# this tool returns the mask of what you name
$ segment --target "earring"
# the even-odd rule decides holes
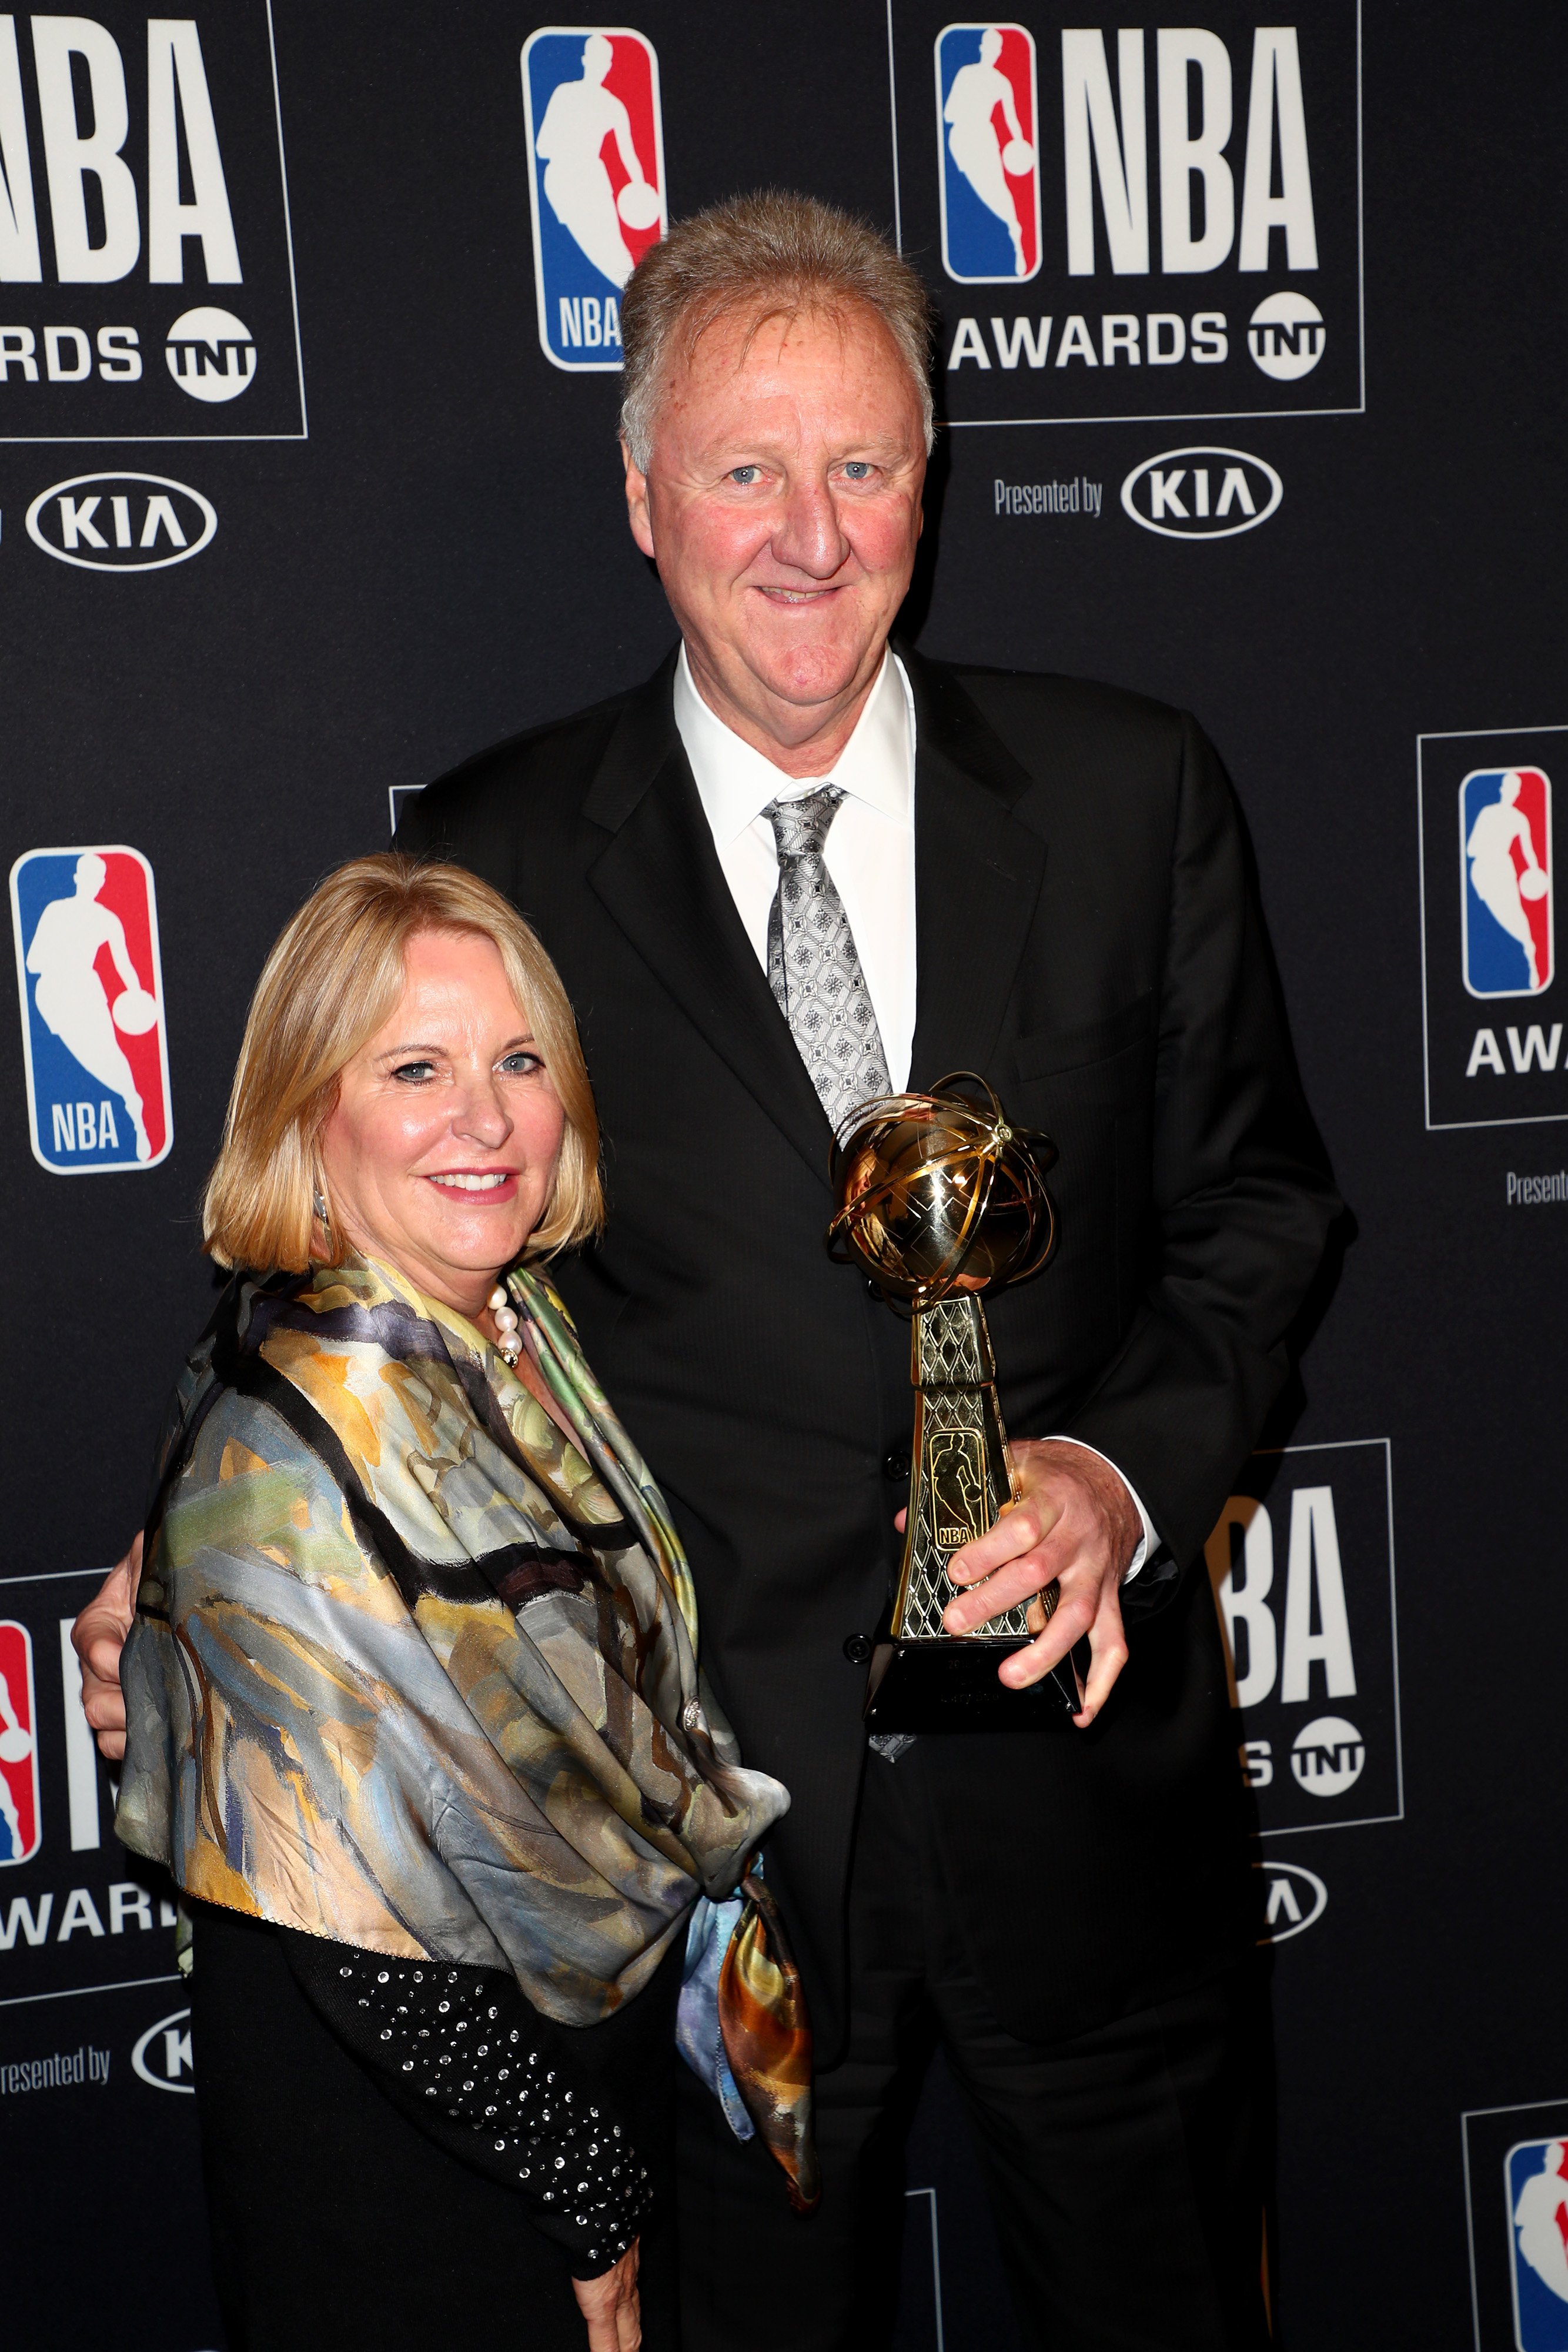
[[[332,1228],[328,1202],[320,1186],[317,1185],[313,1191],[312,1207],[315,1217],[322,1227],[324,1235],[329,1245],[331,1241]]]

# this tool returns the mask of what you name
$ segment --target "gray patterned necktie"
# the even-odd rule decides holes
[[[768,924],[768,980],[826,1113],[834,1125],[859,1102],[891,1092],[890,1076],[878,1025],[848,917],[823,856],[824,844],[844,794],[831,782],[800,798],[773,801],[761,812],[773,828],[780,874]]]
[[[801,798],[772,802],[762,812],[773,827],[780,876],[769,917],[767,954],[769,982],[829,1118],[834,1125],[861,1101],[892,1092],[889,1068],[852,931],[823,854],[825,842],[843,797],[841,787],[830,783]],[[891,1765],[913,1742],[913,1734],[871,1735],[868,1745]]]

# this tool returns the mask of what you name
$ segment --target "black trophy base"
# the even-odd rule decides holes
[[[1027,1644],[1015,1639],[963,1638],[912,1640],[883,1634],[875,1643],[869,1669],[864,1719],[870,1733],[928,1734],[951,1731],[1043,1731],[1072,1728],[1072,1716],[1079,1705],[1071,1658],[1064,1661],[1040,1682],[1018,1692],[998,1681],[998,1668],[1006,1657]]]

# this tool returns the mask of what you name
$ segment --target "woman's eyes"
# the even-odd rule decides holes
[[[437,1064],[427,1058],[417,1058],[393,1066],[390,1074],[393,1079],[410,1086],[426,1086],[437,1074]],[[528,1076],[543,1067],[542,1057],[531,1049],[519,1049],[500,1058],[496,1067],[505,1076],[518,1077]]]

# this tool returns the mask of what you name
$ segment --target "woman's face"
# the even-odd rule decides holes
[[[482,1307],[498,1271],[513,1262],[546,1212],[561,1144],[565,1118],[551,1080],[493,942],[476,934],[428,931],[415,936],[407,948],[404,992],[392,1015],[342,1071],[336,1104],[323,1129],[320,1147],[335,1227],[356,1247],[390,1262],[425,1293],[471,1317]]]

